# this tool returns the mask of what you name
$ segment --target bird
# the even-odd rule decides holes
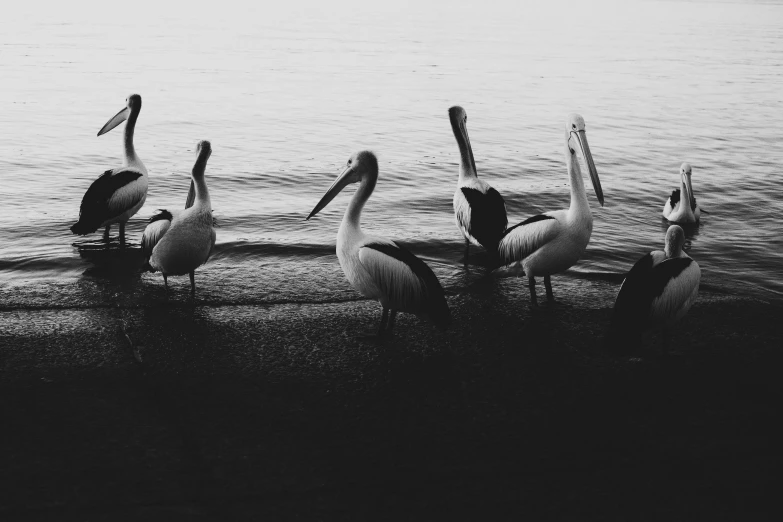
[[[437,327],[445,329],[450,322],[450,312],[442,286],[428,265],[398,243],[384,237],[367,235],[361,229],[360,222],[362,209],[374,190],[378,177],[378,160],[374,153],[365,150],[352,155],[341,173],[310,213],[306,219],[310,219],[325,207],[341,191],[351,183],[360,183],[345,213],[337,235],[336,252],[340,264],[346,277],[355,290],[368,298],[379,301],[383,311],[377,334],[378,339],[392,333],[397,312],[405,312],[430,319]]]
[[[521,266],[528,278],[532,307],[537,308],[535,277],[543,275],[548,299],[553,299],[550,276],[567,269],[577,262],[585,250],[591,236],[593,220],[576,154],[577,148],[581,151],[588,169],[591,181],[599,202],[603,207],[604,199],[601,185],[587,140],[584,119],[580,114],[570,114],[565,127],[565,154],[570,183],[571,202],[568,210],[552,211],[533,216],[507,229],[498,247],[501,266]]]
[[[467,114],[461,106],[454,106],[448,109],[451,126],[460,151],[459,178],[453,200],[453,204],[456,222],[465,239],[465,258],[468,258],[471,243],[477,246],[482,246],[492,255],[496,255],[499,242],[503,236],[508,224],[505,202],[500,193],[486,182],[478,178],[475,162],[466,126]]]
[[[102,127],[97,135],[101,136],[127,120],[124,132],[124,159],[122,167],[107,170],[91,184],[83,197],[80,208],[79,219],[71,228],[72,233],[79,235],[87,235],[105,226],[104,239],[108,244],[110,227],[115,223],[119,223],[120,233],[120,245],[125,247],[125,224],[143,205],[146,199],[148,187],[148,175],[146,167],[136,153],[133,140],[135,127],[142,105],[141,95],[131,94],[126,99],[126,107],[121,110]]]
[[[673,223],[690,224],[699,222],[701,211],[693,194],[691,178],[692,174],[692,168],[689,163],[683,162],[680,168],[680,188],[673,191],[663,207],[662,217]],[[682,200],[690,199],[690,205],[682,204]]]
[[[149,258],[146,267],[148,271],[161,272],[167,289],[167,276],[189,274],[191,285],[191,295],[195,295],[195,269],[207,262],[215,245],[216,237],[209,193],[205,179],[205,168],[212,151],[211,142],[204,140],[197,144],[197,158],[192,170],[191,184],[185,208],[181,210],[161,210],[150,219],[142,238],[142,249]]]
[[[697,298],[701,273],[698,263],[682,251],[686,236],[679,225],[672,225],[667,229],[664,251],[653,251],[640,258],[625,277],[616,299],[610,329],[607,338],[607,349],[616,354],[627,353],[630,347],[634,345],[642,331],[650,328],[663,327],[668,342],[668,333],[675,324],[685,316]]]

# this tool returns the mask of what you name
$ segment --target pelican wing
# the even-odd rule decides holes
[[[682,257],[666,260],[652,269],[651,291],[652,297],[649,310],[648,319],[652,324],[670,321],[675,321],[689,309],[696,297],[700,281],[700,269],[697,263],[689,257]]]
[[[560,233],[561,227],[560,222],[553,216],[544,214],[534,216],[508,229],[499,244],[499,253],[502,264],[507,265],[521,261],[553,239]]]
[[[172,213],[167,210],[162,210],[151,218],[142,236],[142,249],[148,257],[152,254],[153,249],[166,233],[170,227],[173,219]]]
[[[129,190],[125,188],[144,175],[140,172],[129,168],[107,170],[90,185],[81,202],[79,220],[71,229],[74,233],[83,234],[94,232],[105,221],[121,214],[134,206],[144,195],[142,191]]]
[[[503,235],[508,223],[506,209],[504,200],[498,191],[489,186],[485,192],[469,187],[460,187],[462,192],[468,204],[467,208],[461,207],[458,217],[465,229],[485,248],[495,248]]]
[[[666,259],[664,252],[656,251],[648,254],[639,259],[624,280],[616,300],[612,322],[613,327],[629,330],[640,330],[649,325],[673,318],[677,311],[687,302],[698,287],[700,272],[696,263],[689,257]]]
[[[653,298],[653,268],[666,259],[663,251],[655,251],[649,253],[638,260],[626,276],[618,293],[615,303],[612,321],[612,325],[628,329],[640,329],[649,312],[651,302]]]
[[[426,313],[438,326],[446,326],[450,320],[450,314],[443,289],[437,278],[428,265],[405,248],[394,242],[373,241],[359,248],[359,260],[381,292],[392,309],[414,313]]]

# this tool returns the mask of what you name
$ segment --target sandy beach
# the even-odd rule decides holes
[[[680,329],[671,356],[658,354],[658,335],[650,335],[634,357],[609,358],[601,347],[618,282],[560,277],[554,286],[558,301],[531,315],[525,286],[513,278],[482,280],[449,297],[453,326],[443,333],[411,316],[401,315],[394,337],[379,343],[361,339],[378,321],[377,304],[367,301],[225,305],[204,299],[188,302],[186,285],[174,288],[168,301],[138,306],[107,291],[104,302],[60,302],[57,307],[37,305],[33,291],[0,311],[1,377],[0,519],[8,520],[360,520],[506,519],[653,520],[764,520],[780,455],[777,426],[783,392],[778,374],[782,334],[781,305],[704,290]]]

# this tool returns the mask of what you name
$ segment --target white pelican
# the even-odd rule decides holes
[[[482,246],[494,256],[497,252],[498,244],[504,233],[508,224],[505,203],[501,195],[486,182],[478,178],[475,162],[466,126],[467,118],[465,110],[459,106],[454,106],[449,109],[449,118],[460,152],[459,178],[453,201],[456,223],[465,238],[467,257],[471,243]]]
[[[191,283],[191,295],[195,294],[194,270],[207,262],[215,243],[216,235],[213,225],[211,202],[205,179],[205,168],[212,151],[210,142],[205,140],[198,143],[197,148],[198,157],[192,170],[191,186],[185,209],[171,211],[163,210],[151,218],[142,236],[142,247],[149,258],[148,264],[151,271],[159,271],[163,274],[164,282],[167,289],[167,276],[189,274]]]
[[[553,211],[531,217],[507,230],[499,245],[500,262],[506,265],[521,265],[529,280],[532,305],[537,306],[534,277],[543,275],[548,298],[553,299],[550,276],[567,269],[576,263],[586,248],[592,232],[592,217],[576,153],[577,147],[581,150],[597,197],[603,207],[604,198],[600,182],[586,138],[584,118],[577,114],[571,114],[568,119],[565,131],[565,149],[567,168],[570,181],[571,204],[568,210]]]
[[[690,309],[697,297],[701,274],[699,265],[682,250],[685,239],[683,229],[677,225],[671,225],[667,231],[664,251],[653,251],[639,259],[627,275],[617,296],[607,346],[615,353],[626,353],[642,331],[652,327],[663,327],[667,333]]]
[[[378,164],[376,156],[371,151],[361,151],[351,156],[342,172],[308,216],[308,220],[319,212],[343,189],[349,184],[359,182],[359,186],[351,200],[345,213],[337,235],[336,252],[341,266],[350,284],[359,292],[368,298],[378,300],[383,310],[378,332],[379,337],[391,332],[398,311],[429,317],[438,327],[444,328],[450,323],[450,313],[443,290],[436,276],[426,264],[405,248],[386,238],[364,234],[359,226],[362,209],[374,190],[378,176]]]
[[[119,223],[120,231],[120,245],[125,246],[125,224],[143,205],[146,199],[148,186],[148,177],[146,168],[136,153],[133,142],[134,129],[142,104],[141,95],[133,94],[126,99],[126,106],[106,123],[96,135],[101,136],[127,120],[124,132],[124,161],[122,167],[108,170],[90,185],[81,202],[79,220],[70,228],[74,234],[85,235],[93,232],[105,226],[104,237],[108,242],[111,223]]]
[[[693,194],[691,178],[692,174],[692,168],[690,164],[686,162],[680,166],[680,188],[673,191],[664,206],[662,214],[664,218],[673,223],[681,223],[686,224],[697,223],[700,218],[701,211]],[[685,200],[690,200],[690,206],[681,202]]]

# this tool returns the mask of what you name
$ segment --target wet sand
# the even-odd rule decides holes
[[[782,305],[705,290],[680,329],[671,356],[658,354],[658,335],[649,335],[635,357],[611,358],[604,353],[601,344],[619,282],[553,278],[556,302],[531,315],[525,283],[512,278],[476,283],[448,298],[454,321],[450,330],[442,333],[413,317],[401,314],[394,337],[379,343],[357,337],[374,329],[380,312],[370,301],[231,305],[187,299],[187,285],[176,283],[167,302],[158,291],[143,307],[121,299],[46,302],[45,295],[19,298],[0,311],[0,448],[0,518],[4,520],[509,520],[525,516],[537,520],[759,520],[772,518],[766,504],[776,492],[770,479],[780,471],[780,441]]]

